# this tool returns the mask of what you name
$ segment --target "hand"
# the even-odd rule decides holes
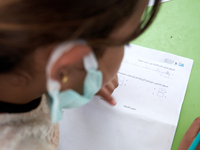
[[[192,143],[196,136],[200,130],[200,117],[199,117],[197,118],[196,118],[185,134],[179,146],[178,150],[188,150],[188,149]],[[200,144],[199,144],[195,150],[200,150]]]
[[[118,85],[118,77],[116,76],[113,80],[109,82],[106,86],[102,87],[96,95],[99,95],[100,96],[106,101],[110,104],[114,106],[115,104],[116,106],[116,102],[111,95],[112,95],[112,94],[116,87],[117,89]]]

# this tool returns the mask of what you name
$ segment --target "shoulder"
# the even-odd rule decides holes
[[[43,97],[39,106],[35,109],[31,111],[26,113],[12,114],[0,114],[0,143],[1,147],[0,150],[13,150],[18,149],[23,150],[28,149],[33,150],[37,149],[40,150],[54,150],[58,148],[59,134],[59,125],[57,124],[52,124],[49,113],[45,97]]]

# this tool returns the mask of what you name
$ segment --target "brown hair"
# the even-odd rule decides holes
[[[109,41],[105,40],[112,31],[118,27],[133,14],[139,0],[109,0],[105,1],[99,0],[7,0],[0,3],[0,73],[8,72],[15,68],[24,58],[26,56],[35,50],[40,47],[67,40],[80,39],[84,39],[94,44],[104,44],[111,45],[118,44],[113,41]],[[148,14],[149,16],[147,21],[142,21],[141,24],[145,23],[141,29],[141,25],[135,34],[131,38],[126,40],[131,40],[143,32],[152,21],[158,9],[158,4],[160,0],[155,0],[155,4],[152,9]]]

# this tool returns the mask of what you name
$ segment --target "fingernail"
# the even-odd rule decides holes
[[[111,102],[112,105],[116,105],[116,101],[113,99]]]

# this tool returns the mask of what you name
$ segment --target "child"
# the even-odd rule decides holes
[[[53,150],[58,148],[59,134],[59,128],[57,122],[61,117],[61,108],[67,108],[78,107],[88,102],[95,93],[99,94],[112,105],[116,105],[111,95],[112,91],[117,87],[117,79],[116,75],[123,57],[124,45],[132,40],[142,33],[149,25],[152,21],[158,9],[159,0],[156,0],[154,5],[151,11],[147,12],[148,17],[142,17],[149,0],[110,0],[106,1],[98,0],[49,0],[8,0],[0,2],[0,104],[0,150],[12,150],[16,149],[23,150]]]

